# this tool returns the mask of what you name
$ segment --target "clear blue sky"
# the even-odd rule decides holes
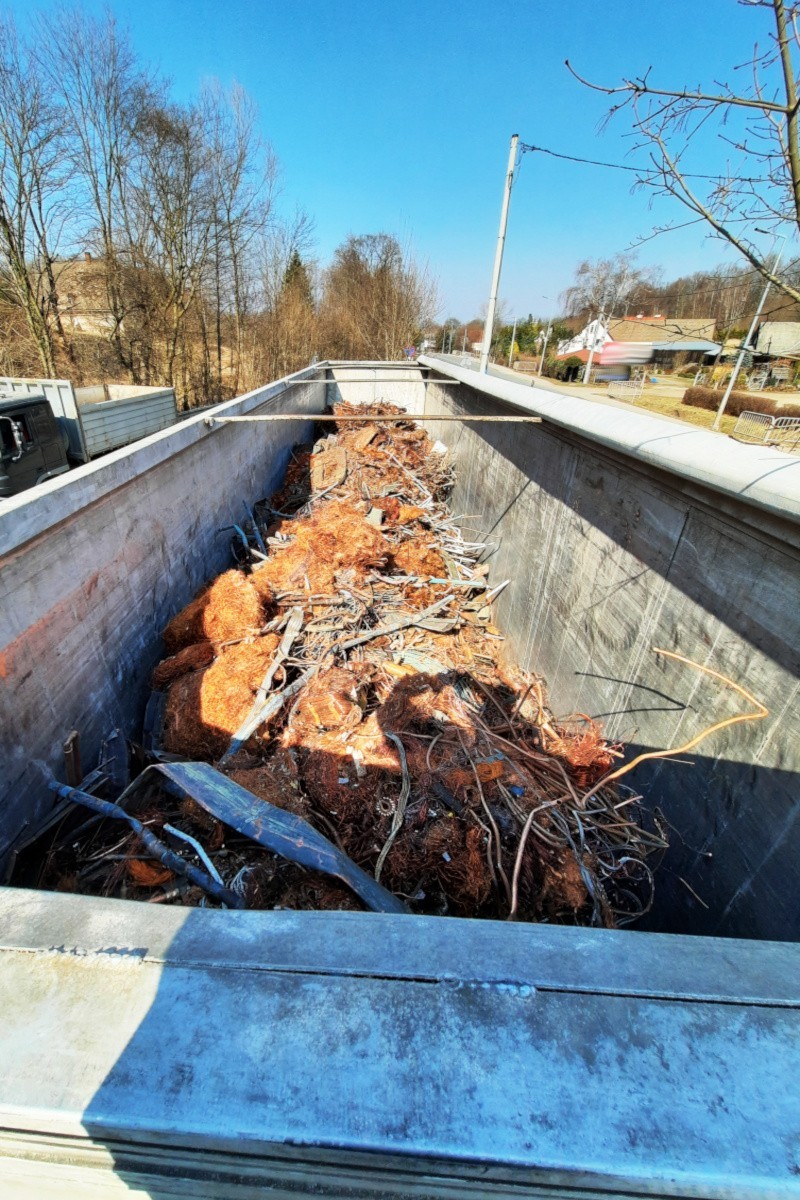
[[[470,318],[486,303],[510,135],[578,155],[618,160],[626,153],[623,124],[600,136],[597,127],[605,103],[573,80],[562,63],[567,55],[584,73],[607,82],[655,63],[654,81],[696,84],[731,77],[730,65],[743,61],[766,24],[762,13],[742,9],[732,0],[619,0],[528,3],[418,0],[173,0],[113,0],[109,7],[129,30],[139,52],[173,80],[175,99],[191,99],[204,77],[240,82],[258,103],[264,136],[270,141],[282,167],[282,204],[289,210],[299,203],[316,221],[315,253],[323,262],[348,233],[387,231],[409,241],[439,280],[440,317]],[[631,195],[626,175],[526,155],[514,192],[502,292],[511,313],[552,311],[578,260],[620,251],[659,218],[682,215],[662,203],[651,212],[645,194]],[[688,232],[669,234],[643,248],[638,260],[663,264],[670,276],[729,260],[719,244]],[[48,2],[6,1],[22,28],[31,11],[53,7]],[[103,5],[87,0],[83,7],[98,12]]]

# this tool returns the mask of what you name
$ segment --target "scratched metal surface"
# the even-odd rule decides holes
[[[800,948],[789,946],[750,946],[750,989],[757,987],[759,953],[763,953],[762,996],[755,1004],[731,1001],[738,957],[705,940],[573,930],[360,914],[156,912],[150,907],[68,896],[59,921],[41,893],[6,893],[0,900],[0,1012],[0,1124],[8,1137],[73,1138],[111,1153],[123,1142],[142,1147],[175,1146],[186,1155],[248,1154],[257,1162],[276,1154],[304,1164],[309,1180],[330,1178],[313,1160],[323,1153],[341,1166],[367,1153],[372,1163],[430,1164],[466,1180],[487,1172],[537,1188],[608,1189],[619,1195],[762,1197],[800,1195],[800,1023],[795,995]],[[719,1000],[684,998],[709,989],[708,956],[719,974]],[[605,956],[608,991],[591,990],[580,966],[602,979]],[[672,957],[672,975],[651,976],[655,962]]]
[[[464,523],[488,541],[492,578],[513,580],[497,600],[497,624],[508,639],[511,657],[544,678],[559,713],[580,712],[599,717],[610,736],[623,739],[633,754],[682,744],[709,724],[745,710],[746,703],[716,681],[656,657],[653,646],[676,650],[743,683],[770,708],[770,718],[724,731],[701,745],[686,761],[645,763],[630,780],[651,807],[658,805],[674,830],[649,922],[652,929],[731,937],[800,939],[800,891],[792,885],[800,841],[800,528],[790,505],[781,518],[754,505],[749,486],[739,497],[723,494],[648,461],[648,449],[662,452],[667,444],[656,429],[625,454],[592,440],[605,423],[619,431],[621,410],[563,398],[591,413],[594,436],[574,421],[571,430],[550,419],[533,427],[431,425],[428,430],[451,448],[456,468],[454,511],[471,515]],[[427,386],[427,413],[510,411],[475,377],[467,388]],[[713,470],[723,474],[734,449],[721,437]],[[762,462],[764,481],[782,486],[775,459]],[[673,447],[695,437],[674,424]],[[647,415],[632,414],[629,433],[648,425]]]

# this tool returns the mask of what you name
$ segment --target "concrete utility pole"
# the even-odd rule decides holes
[[[598,331],[602,323],[605,319],[605,297],[604,297],[601,310],[598,314],[587,359],[583,380],[584,385],[588,384],[590,376],[592,364],[598,340]]]
[[[484,331],[479,370],[482,374],[488,371],[489,354],[493,331],[506,234],[511,191],[516,165],[518,141],[518,135],[514,134],[511,139],[509,157],[504,189],[498,238],[495,256],[490,294]]]
[[[518,323],[517,318],[514,318],[512,333],[508,363],[509,368],[512,367],[514,345],[516,336],[517,324]]]
[[[542,376],[543,364],[547,346],[552,330],[552,321],[548,320],[547,328],[545,332],[543,345],[542,346],[540,362],[538,369],[538,375]]]
[[[768,295],[772,282],[767,281],[758,306],[745,339],[743,343],[727,386],[719,406],[711,428],[716,431],[720,429],[722,417],[724,413],[746,354],[748,350],[752,350],[751,340]],[[780,245],[772,269],[772,274],[775,274],[782,254],[786,236],[780,238]],[[766,232],[757,228],[756,232]]]

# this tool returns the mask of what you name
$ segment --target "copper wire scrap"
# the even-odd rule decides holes
[[[161,750],[214,763],[256,796],[309,822],[417,913],[616,926],[636,920],[652,905],[655,865],[667,848],[665,822],[654,823],[636,796],[615,781],[630,768],[614,768],[623,752],[586,713],[555,719],[542,681],[509,662],[492,610],[496,598],[513,579],[489,582],[479,533],[468,536],[446,504],[455,479],[447,456],[411,418],[393,423],[327,425],[315,446],[296,448],[280,491],[249,510],[252,552],[240,567],[221,574],[169,622],[163,636],[168,655],[155,670],[154,685],[166,691]],[[342,884],[283,860],[215,821],[197,805],[169,803],[162,796],[152,818],[189,836],[176,851],[196,864],[198,845],[229,889],[249,907],[358,908],[361,904]],[[53,886],[180,904],[215,902],[151,861],[141,860],[134,834],[127,835],[120,854],[118,828],[92,823],[74,846],[59,845],[43,873]],[[335,414],[403,415],[396,406],[380,403],[367,406],[337,405]],[[758,712],[715,725],[759,718]]]

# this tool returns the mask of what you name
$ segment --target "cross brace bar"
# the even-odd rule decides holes
[[[350,386],[356,384],[393,384],[403,377],[398,374],[394,377],[373,379],[369,378],[348,379],[306,378],[284,381],[284,387],[297,386],[312,384],[341,385]],[[413,383],[417,382],[434,383],[440,386],[460,386],[460,382],[456,380],[446,380],[427,375],[420,375],[406,381]]]
[[[206,418],[205,423],[209,428],[219,424],[228,423],[291,421],[303,421],[326,422],[341,424],[350,423],[418,422],[423,421],[437,422],[441,421],[507,423],[541,423],[543,418],[536,416],[496,415],[411,414],[393,415],[346,415],[302,413],[280,413]]]

